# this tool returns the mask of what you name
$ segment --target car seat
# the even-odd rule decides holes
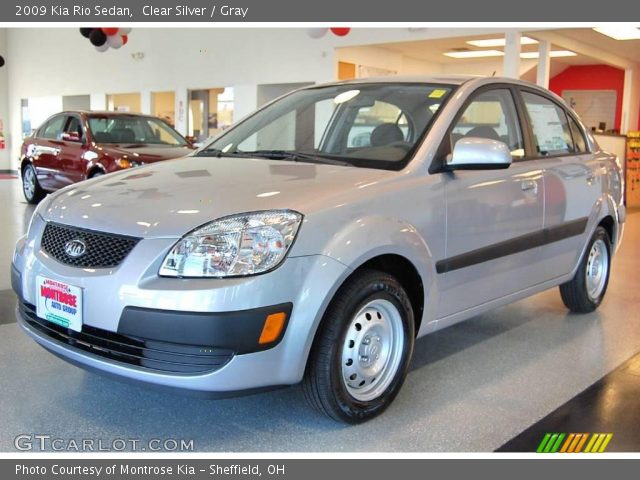
[[[384,123],[375,127],[371,133],[370,138],[370,146],[375,147],[385,146],[396,142],[400,142],[404,141],[404,135],[401,129],[395,123]]]
[[[113,137],[110,133],[106,132],[95,132],[93,135],[94,141],[97,143],[113,143]]]
[[[113,128],[110,133],[116,139],[118,143],[131,143],[135,142],[135,135],[134,131],[128,128]]]
[[[491,127],[487,126],[476,126],[467,132],[464,136],[467,137],[483,138],[492,140],[501,141],[499,134]]]

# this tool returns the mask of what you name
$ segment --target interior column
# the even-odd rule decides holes
[[[505,44],[503,66],[503,76],[513,78],[520,78],[520,64],[521,42],[521,33],[516,31],[507,31],[505,35],[506,44]]]
[[[539,55],[538,60],[537,71],[537,75],[536,84],[544,88],[548,88],[550,79],[550,55],[551,45],[549,41],[545,40],[541,40],[539,43],[538,52]]]

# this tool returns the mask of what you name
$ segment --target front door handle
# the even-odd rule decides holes
[[[538,189],[538,185],[537,181],[533,180],[525,180],[521,182],[521,187],[522,191],[527,192],[531,191],[532,192],[536,194],[537,194]]]

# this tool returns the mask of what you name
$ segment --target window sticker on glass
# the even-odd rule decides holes
[[[447,94],[448,90],[444,89],[435,89],[429,94],[429,98],[440,98]]]
[[[539,132],[538,139],[541,151],[560,151],[566,149],[566,143],[564,139],[564,128],[558,116],[558,112],[553,105],[528,105],[529,112],[534,126],[534,130]]]

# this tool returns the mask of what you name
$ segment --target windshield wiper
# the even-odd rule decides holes
[[[202,150],[195,153],[194,156],[207,156],[220,157],[224,153],[222,150],[214,148],[207,148]]]
[[[354,166],[347,162],[322,156],[312,154],[283,150],[268,150],[240,151],[226,152],[216,148],[209,148],[199,152],[194,156],[205,156],[221,158],[222,157],[233,157],[248,158],[257,157],[278,160],[288,160],[296,162],[304,162],[345,166]]]
[[[226,152],[222,150],[215,148],[207,148],[196,153],[194,156],[213,157],[218,157],[216,158],[225,157],[252,157],[251,152],[247,153],[248,152]]]
[[[145,147],[150,145],[152,144],[144,143],[131,143],[129,144],[121,145],[122,148],[132,149],[135,148],[140,148]]]
[[[244,155],[279,160],[289,160],[297,162],[304,162],[335,165],[346,166],[352,166],[350,163],[343,161],[318,155],[293,151],[279,150],[259,150],[255,151],[240,152]]]

